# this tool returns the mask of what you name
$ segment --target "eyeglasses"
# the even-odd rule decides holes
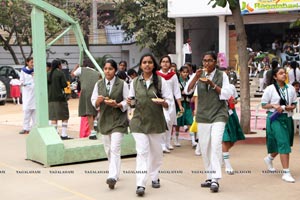
[[[206,60],[202,60],[203,65],[205,63],[211,63],[215,61],[216,60],[210,59]]]

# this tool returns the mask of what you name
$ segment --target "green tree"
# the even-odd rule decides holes
[[[175,20],[167,17],[167,0],[125,0],[121,1],[115,2],[116,5],[114,25],[121,25],[126,34],[126,40],[130,39],[134,37],[138,45],[142,48],[150,48],[155,56],[159,57],[168,53],[174,53],[175,33]]]
[[[31,46],[31,22],[30,18],[31,6],[23,0],[0,0],[1,5],[3,10],[0,13],[0,44],[2,44],[4,49],[10,52],[12,58],[16,64],[21,64],[17,57],[15,51],[12,46],[15,45],[19,46],[23,59],[24,60],[32,55],[32,47],[29,53],[24,51],[23,46],[27,45]],[[60,31],[62,30],[63,23],[58,19],[46,13],[45,15],[46,25],[46,37],[47,39],[51,38]],[[62,1],[56,0],[51,1],[55,4]]]
[[[248,71],[248,62],[249,56],[247,50],[247,37],[243,20],[241,13],[241,9],[240,5],[239,0],[212,0],[208,3],[213,3],[213,7],[219,6],[224,8],[228,4],[231,11],[237,36],[237,45],[239,61],[240,69],[240,85],[241,91],[240,89],[241,103],[241,113],[243,113],[240,120],[241,126],[245,134],[251,133],[250,126],[250,120],[251,116],[250,107],[250,91]]]

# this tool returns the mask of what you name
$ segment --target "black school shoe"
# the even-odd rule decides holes
[[[145,187],[139,186],[138,185],[136,192],[137,195],[140,196],[144,196],[145,192]]]
[[[211,179],[207,179],[207,181],[206,179],[204,183],[201,183],[201,187],[207,187],[205,188],[211,187],[211,182],[212,184]]]
[[[112,178],[108,178],[106,181],[106,183],[107,183],[109,188],[112,189],[114,189],[115,185],[117,181],[116,180]]]
[[[160,179],[156,180],[158,181],[152,181],[152,188],[160,188]]]
[[[97,136],[95,135],[90,135],[89,138],[91,140],[97,140]]]
[[[214,181],[210,183],[212,184],[211,185],[210,188],[211,192],[216,193],[219,191],[219,183]]]
[[[60,136],[62,140],[67,140],[74,139],[74,138],[67,136]]]

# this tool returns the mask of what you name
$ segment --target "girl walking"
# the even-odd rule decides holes
[[[291,152],[291,146],[293,145],[294,133],[294,129],[292,115],[297,103],[297,96],[294,88],[289,84],[285,84],[286,77],[286,73],[284,68],[280,67],[272,69],[273,84],[269,85],[265,90],[261,100],[262,107],[268,110],[268,115],[266,123],[267,145],[268,155],[264,159],[265,162],[269,171],[275,171],[273,165],[273,161],[278,154],[280,155],[280,158],[283,169],[282,179],[287,182],[295,182],[295,180],[292,176],[290,172],[289,165],[289,155]]]
[[[158,70],[158,66],[152,54],[144,54],[140,60],[140,66],[141,74],[131,82],[129,94],[129,97],[126,102],[130,105],[132,97],[135,97],[135,102],[136,102],[134,114],[130,122],[130,129],[135,140],[136,144],[137,157],[136,158],[136,178],[137,184],[136,194],[139,196],[144,196],[148,174],[150,175],[152,182],[152,188],[160,188],[159,170],[162,163],[163,154],[161,144],[162,137],[166,130],[167,126],[163,112],[163,109],[168,109],[173,98],[172,94],[168,88],[166,81],[158,76],[157,76],[156,71]]]
[[[120,173],[121,161],[121,144],[123,135],[127,133],[128,128],[127,109],[127,104],[126,99],[128,96],[128,85],[122,80],[115,76],[117,69],[117,63],[113,60],[107,60],[104,65],[103,71],[104,69],[105,78],[99,81],[95,84],[91,98],[92,103],[96,109],[100,109],[100,115],[98,119],[98,130],[102,135],[102,139],[104,144],[104,148],[109,162],[109,172],[108,177],[106,181],[110,189],[114,189],[117,182],[119,178]]]

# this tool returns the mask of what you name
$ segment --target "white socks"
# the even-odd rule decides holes
[[[67,135],[67,129],[68,123],[64,122],[62,124],[62,131],[61,135],[62,137],[66,137]]]

